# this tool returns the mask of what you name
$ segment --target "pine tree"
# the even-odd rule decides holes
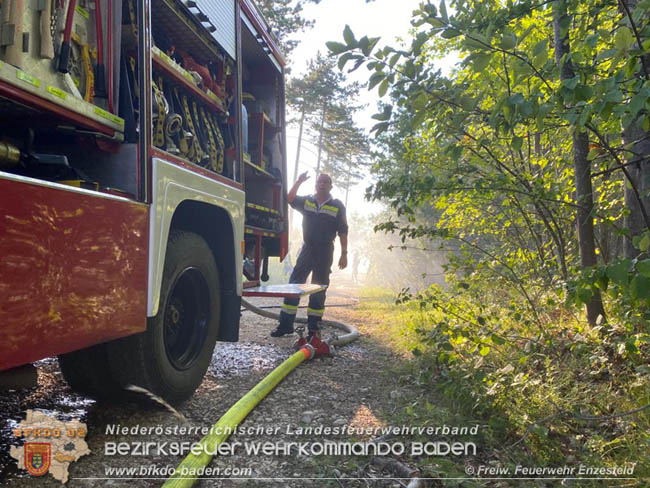
[[[357,96],[360,88],[357,84],[346,85],[344,76],[336,69],[334,60],[319,53],[309,63],[306,75],[301,78],[295,78],[290,81],[287,88],[287,101],[290,106],[299,113],[299,136],[296,162],[294,170],[294,180],[297,175],[297,171],[304,134],[305,123],[315,134],[318,149],[317,172],[319,172],[322,160],[326,123],[329,113],[346,99],[352,99]]]
[[[268,22],[272,32],[278,40],[285,56],[289,57],[299,42],[292,36],[313,26],[314,21],[306,19],[302,16],[303,8],[306,3],[319,3],[320,0],[256,0],[257,5]]]
[[[367,137],[361,129],[357,126],[352,117],[353,113],[357,111],[359,107],[346,104],[341,104],[331,108],[324,129],[324,148],[327,154],[324,170],[332,177],[335,185],[341,188],[345,188],[346,194],[345,202],[346,206],[350,188],[363,177],[363,168],[369,160],[369,142]]]

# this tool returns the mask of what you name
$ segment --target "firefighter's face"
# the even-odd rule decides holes
[[[332,188],[332,184],[331,179],[328,175],[324,174],[320,174],[316,181],[316,190],[318,193],[325,194],[329,193]]]

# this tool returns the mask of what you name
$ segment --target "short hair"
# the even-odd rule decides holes
[[[323,176],[327,178],[329,180],[329,184],[332,185],[333,183],[332,179],[330,175],[326,173],[320,173],[318,177],[319,178]]]

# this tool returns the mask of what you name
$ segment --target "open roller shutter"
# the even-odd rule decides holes
[[[232,58],[236,58],[235,12],[235,0],[195,0],[198,7],[210,20],[211,24],[217,29],[210,34]]]

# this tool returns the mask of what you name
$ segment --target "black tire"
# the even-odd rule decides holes
[[[121,384],[134,384],[153,392],[173,404],[179,403],[191,396],[200,384],[209,365],[219,331],[220,311],[219,275],[212,251],[204,239],[198,235],[190,232],[172,231],[168,242],[161,287],[158,312],[156,316],[148,319],[146,332],[109,344],[109,352],[115,376]]]
[[[106,344],[99,344],[84,349],[64,354],[58,356],[58,360],[61,371],[66,381],[73,391],[85,395],[93,397],[111,396],[115,391],[121,388],[115,383],[111,375],[111,370],[107,355]]]
[[[191,232],[172,231],[168,241],[157,316],[147,319],[147,328],[145,332],[63,356],[62,371],[73,388],[94,396],[111,397],[128,385],[136,385],[152,392],[173,404],[178,404],[192,395],[201,382],[209,365],[219,331],[220,311],[219,274],[211,249],[203,238]],[[94,367],[83,367],[83,361],[91,362]],[[90,352],[96,347],[96,355]]]

